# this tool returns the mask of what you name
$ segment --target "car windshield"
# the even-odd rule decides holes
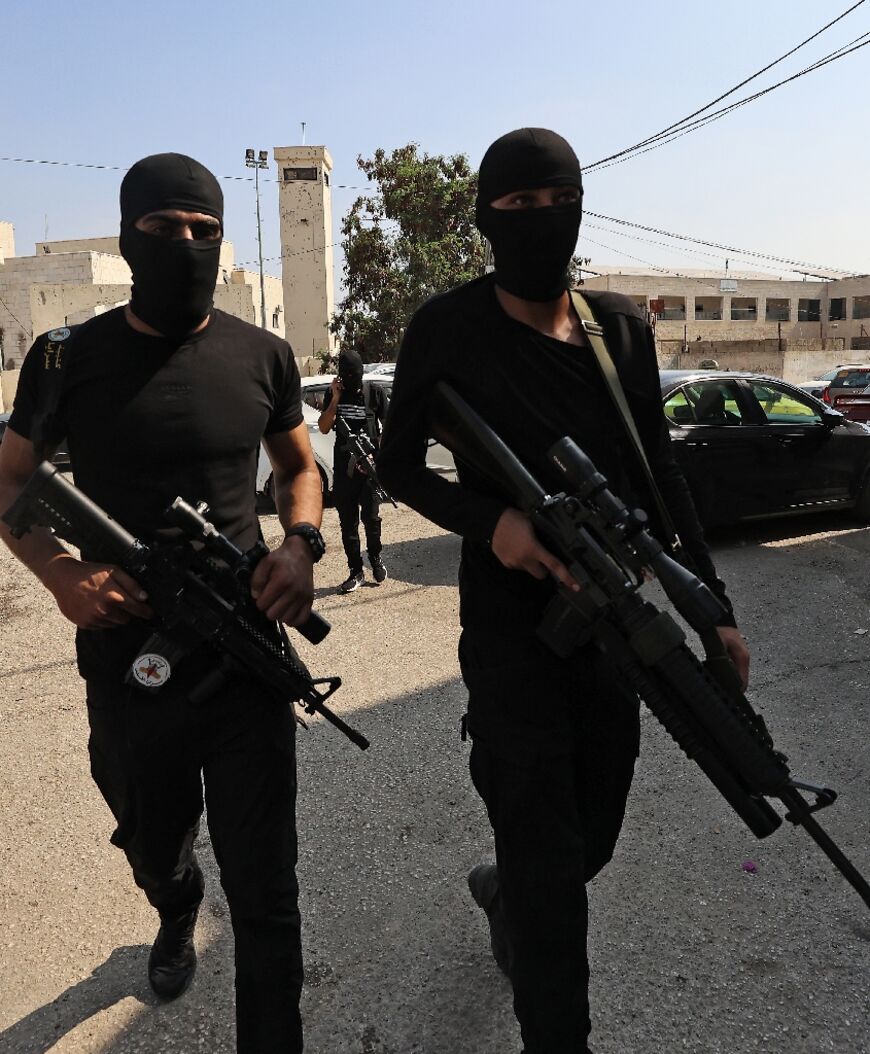
[[[870,370],[851,370],[849,371],[839,371],[833,379],[832,386],[840,388],[858,388],[862,389],[870,385]]]

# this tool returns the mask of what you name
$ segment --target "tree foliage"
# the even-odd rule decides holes
[[[416,143],[387,152],[379,148],[370,160],[358,156],[357,165],[378,191],[357,199],[342,221],[346,294],[333,317],[332,328],[342,346],[357,348],[365,362],[395,359],[407,321],[424,299],[484,273],[484,243],[474,225],[475,176],[465,155],[444,156],[419,153]]]

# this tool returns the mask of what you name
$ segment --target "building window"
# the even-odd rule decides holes
[[[798,304],[798,322],[820,322],[820,300],[816,299],[809,299],[801,298]]]
[[[273,328],[277,329],[279,327],[280,315],[279,311],[276,308],[272,315],[272,324]]]
[[[323,176],[324,184],[329,187],[330,181],[329,172],[324,171]]]
[[[870,318],[870,294],[863,296],[856,296],[853,300],[853,306],[852,319],[863,319]]]
[[[790,320],[790,301],[786,298],[767,298],[765,320],[769,322],[781,322]]]
[[[668,296],[659,298],[663,309],[659,312],[656,312],[659,318],[663,320],[668,320],[685,321],[686,316],[685,297]]]
[[[318,170],[315,166],[314,168],[284,168],[284,181],[318,181]]]
[[[846,317],[846,298],[842,297],[840,298],[834,298],[830,300],[829,311],[829,321],[835,321],[844,320]]]
[[[695,321],[720,321],[722,318],[722,297],[700,296],[695,296]]]
[[[757,301],[755,298],[741,297],[733,297],[731,301],[731,320],[755,321],[757,318]]]

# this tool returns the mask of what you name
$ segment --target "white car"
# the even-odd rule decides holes
[[[332,503],[334,435],[321,433],[317,424],[325,397],[335,375],[319,375],[301,378],[303,418],[308,430],[314,456],[320,473],[325,506]],[[261,447],[257,478],[257,496],[263,511],[274,509],[271,493],[272,481],[272,468],[265,450]],[[450,476],[456,472],[452,454],[439,444],[430,443],[427,459],[427,467],[440,474]],[[391,395],[392,374],[370,374],[365,375],[365,383],[377,384],[383,388],[387,397]],[[395,364],[381,364],[388,367]]]

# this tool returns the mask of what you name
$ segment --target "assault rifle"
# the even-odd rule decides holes
[[[550,496],[497,435],[453,389],[439,381],[431,403],[430,432],[460,459],[502,488],[509,499],[528,516],[544,544],[566,565],[581,589],[577,593],[560,585],[538,628],[538,635],[558,656],[567,656],[578,646],[594,642],[623,673],[643,701],[690,759],[694,760],[758,839],[767,837],[781,825],[781,818],[766,799],[777,798],[786,806],[785,819],[804,828],[870,907],[870,885],[811,815],[836,801],[836,791],[791,777],[786,756],[775,750],[764,722],[746,698],[715,628],[726,613],[720,601],[697,577],[666,553],[646,528],[646,515],[640,510],[629,511],[581,449],[566,436],[548,451],[548,458],[565,484],[565,492]],[[646,570],[654,572],[675,609],[700,636],[710,659],[704,664],[691,652],[679,623],[639,595]],[[815,796],[809,802],[801,792]]]
[[[369,435],[365,433],[356,433],[351,430],[346,420],[336,415],[335,424],[336,430],[347,447],[350,456],[347,471],[349,477],[353,477],[355,472],[360,471],[368,478],[379,501],[390,501],[394,507],[398,507],[396,502],[383,487],[379,479],[375,463],[376,449]]]
[[[75,547],[97,552],[129,573],[147,593],[157,628],[129,669],[127,682],[147,692],[156,692],[168,681],[176,665],[191,651],[206,642],[221,656],[215,667],[189,695],[193,702],[205,701],[234,672],[244,671],[260,680],[280,702],[297,701],[308,714],[319,713],[363,750],[370,742],[330,710],[324,703],[341,685],[340,677],[313,679],[282,631],[253,608],[249,590],[254,567],[270,551],[261,540],[245,553],[205,518],[209,509],[203,502],[194,507],[178,497],[164,513],[167,523],[180,529],[184,537],[176,544],[149,546],[135,538],[48,463],[43,461],[2,518],[17,539],[35,526],[48,527]],[[311,643],[319,643],[330,631],[329,623],[314,613],[299,630]]]

